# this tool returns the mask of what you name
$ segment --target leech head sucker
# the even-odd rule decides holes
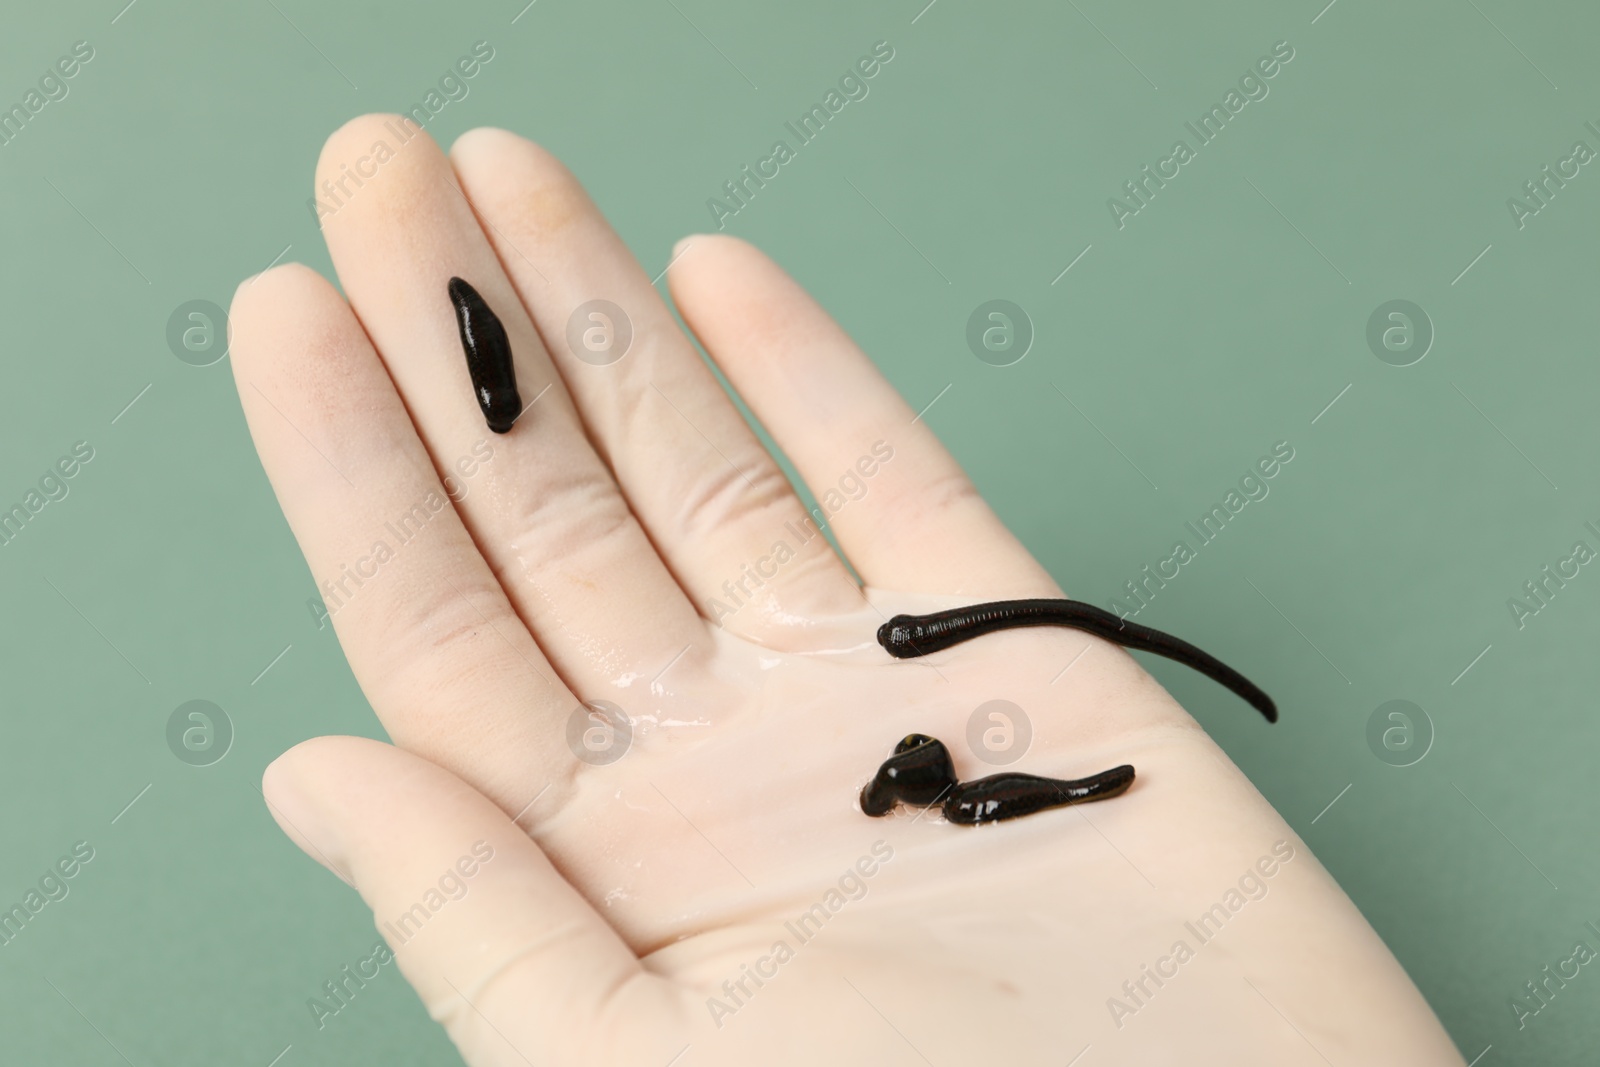
[[[897,658],[912,658],[919,655],[913,645],[916,634],[916,630],[912,617],[905,615],[897,615],[879,627],[877,637],[879,644],[891,655]]]
[[[926,734],[914,733],[907,736],[897,743],[893,751],[896,756],[928,744],[943,744]]]

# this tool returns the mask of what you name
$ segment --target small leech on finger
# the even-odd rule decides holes
[[[1017,818],[1053,808],[1111,798],[1125,793],[1136,777],[1132,765],[1123,765],[1080,780],[1061,780],[1017,772],[1005,772],[963,784],[958,782],[945,744],[927,735],[913,734],[901,740],[859,797],[862,811],[873,818],[889,814],[897,803],[923,807],[939,805],[947,821],[959,825],[977,825]]]
[[[462,278],[452,277],[448,283],[448,293],[454,307],[461,340],[474,392],[489,429],[498,434],[508,433],[523,410],[516,383],[511,347],[503,325],[478,292]]]

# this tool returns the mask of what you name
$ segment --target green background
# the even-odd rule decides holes
[[[256,786],[265,763],[302,738],[325,732],[379,733],[330,632],[317,630],[305,603],[316,591],[251,449],[226,362],[195,368],[168,348],[168,317],[191,299],[226,305],[237,282],[280,256],[330,271],[306,198],[321,141],[353,114],[410,107],[479,39],[496,57],[428,126],[443,144],[474,125],[502,125],[542,141],[575,169],[652,275],[678,236],[714,226],[706,202],[881,39],[894,61],[726,227],[772,252],[842,321],[925,415],[1002,515],[1074,595],[1104,604],[1281,440],[1295,459],[1138,616],[1235,662],[1280,700],[1284,721],[1269,730],[1217,686],[1161,661],[1150,664],[1313,847],[1412,974],[1469,1060],[1579,1064],[1600,1037],[1600,978],[1588,968],[1521,1030],[1508,1000],[1600,921],[1600,845],[1594,833],[1600,567],[1586,567],[1520,629],[1506,602],[1600,521],[1596,267],[1600,164],[1590,164],[1519,230],[1505,202],[1600,123],[1595,9],[1476,0],[1181,4],[892,2],[753,5],[724,0],[330,5],[294,0],[227,5],[109,0],[8,11],[0,41],[0,103],[14,103],[80,38],[96,55],[0,154],[4,378],[0,396],[0,505],[10,508],[80,439],[96,455],[0,554],[1,898],[12,902],[79,839],[97,854],[0,956],[7,1061],[160,1064],[451,1063],[454,1053],[392,968],[319,1032],[304,1002],[376,939],[358,898],[302,856],[271,822]],[[1280,39],[1296,54],[1226,129],[1120,230],[1106,202],[1177,139]],[[237,733],[223,761],[194,768],[168,750],[166,720],[192,698],[220,704]],[[967,348],[968,315],[997,297],[1022,306],[1036,335],[1024,360],[995,368]],[[1368,316],[1394,298],[1421,305],[1437,333],[1424,360],[1396,368],[1368,348]],[[1366,740],[1374,709],[1397,698],[1424,708],[1434,736],[1420,763],[1391,767]]]

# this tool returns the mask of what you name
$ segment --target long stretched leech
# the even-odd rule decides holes
[[[503,325],[478,292],[468,282],[453,276],[448,283],[448,292],[455,311],[460,336],[474,392],[489,429],[498,434],[508,433],[523,409],[516,384],[511,348]]]
[[[895,658],[913,658],[936,652],[978,636],[1012,628],[1038,626],[1062,626],[1084,631],[1130,649],[1155,653],[1195,669],[1235,692],[1262,713],[1268,722],[1277,722],[1277,709],[1272,699],[1247,678],[1209,654],[1179,638],[1127,620],[1088,604],[1067,599],[1029,599],[994,602],[917,616],[901,614],[881,625],[876,635],[881,646]]]
[[[898,802],[927,808],[939,804],[947,821],[960,825],[975,825],[1012,819],[1063,806],[1106,799],[1120,795],[1130,787],[1136,774],[1132,765],[1122,765],[1084,779],[1062,780],[1017,772],[1005,772],[963,784],[958,782],[948,750],[942,742],[923,734],[912,734],[901,740],[859,797],[863,813],[876,818],[888,814]]]

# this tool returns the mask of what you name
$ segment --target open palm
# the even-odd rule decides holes
[[[1053,581],[995,518],[933,436],[835,323],[765,256],[731,237],[688,238],[665,271],[682,318],[823,504],[809,514],[630,253],[570,174],[541,148],[500,130],[470,132],[445,157],[426,135],[388,115],[350,122],[330,139],[317,169],[317,208],[345,296],[304,266],[280,266],[241,285],[232,309],[234,369],[253,438],[359,681],[397,747],[345,737],[305,742],[270,767],[264,787],[276,818],[304,849],[359,889],[407,977],[471,1064],[1000,1063],[1460,1063],[1460,1059],[1401,969],[1302,843],[1179,706],[1121,649],[1072,631],[997,634],[918,661],[892,661],[873,640],[885,617],[999,598],[1062,595]],[[1009,768],[1071,778],[1132,762],[1139,780],[1121,799],[971,830],[913,810],[869,820],[855,796],[899,738],[918,731],[946,741],[963,780]],[[509,435],[490,434],[474,399],[445,285],[455,275],[476,286],[507,328],[524,410]],[[974,711],[996,699],[1015,706],[996,720]],[[861,582],[818,532],[827,526]]]

